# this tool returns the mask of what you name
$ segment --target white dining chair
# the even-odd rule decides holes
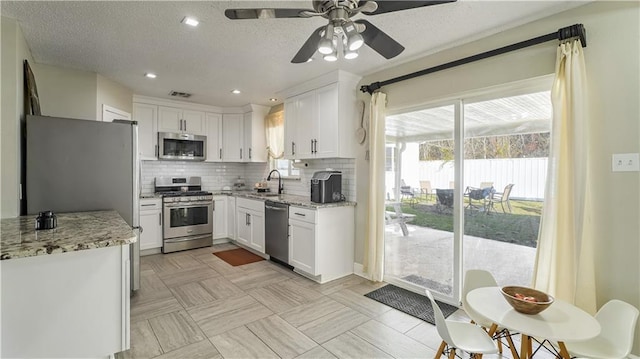
[[[486,332],[478,326],[470,323],[458,322],[445,320],[444,316],[438,306],[429,290],[425,290],[426,294],[430,301],[433,308],[437,331],[443,340],[434,359],[438,358],[442,355],[448,353],[450,358],[455,358],[455,351],[458,349],[467,352],[477,359],[482,358],[483,354],[497,353],[498,350],[496,345]]]
[[[492,325],[492,321],[481,315],[472,309],[467,302],[466,297],[469,292],[474,289],[486,287],[498,287],[498,285],[491,273],[485,270],[475,269],[465,271],[465,276],[463,284],[462,303],[463,308],[473,323],[474,323],[482,327],[488,332]],[[502,338],[506,339],[509,347],[514,359],[518,357],[517,352],[511,337],[511,333],[506,328],[498,327],[492,337],[492,339],[496,341],[499,353],[502,353]]]
[[[595,316],[601,327],[600,335],[595,338],[586,341],[574,342],[565,342],[566,347],[572,357],[581,357],[597,359],[610,359],[625,358],[630,354],[633,344],[635,327],[639,313],[638,309],[628,303],[614,299],[606,303],[600,309]]]

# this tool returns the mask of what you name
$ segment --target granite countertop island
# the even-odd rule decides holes
[[[126,245],[136,241],[136,236],[131,228],[116,211],[109,211],[78,212],[68,213],[57,213],[57,228],[49,230],[35,230],[35,221],[36,215],[29,215],[15,218],[1,219],[0,224],[0,260],[4,260],[61,253],[107,247]]]

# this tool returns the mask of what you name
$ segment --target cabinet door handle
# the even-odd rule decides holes
[[[295,142],[292,141],[292,155],[295,155]]]
[[[220,148],[219,151],[219,159],[222,159],[222,148]]]
[[[247,214],[248,221],[248,225],[251,225],[251,215],[249,214]]]
[[[249,148],[249,159],[252,159],[252,148]]]
[[[145,207],[154,206],[156,205],[152,203],[153,204],[141,204],[141,207]]]
[[[311,153],[314,153],[313,147],[314,143],[313,139],[310,140],[311,144]]]
[[[184,130],[186,133],[187,129],[187,124],[186,120],[183,120],[184,126]]]
[[[159,225],[162,225],[162,213],[159,213]]]
[[[317,139],[315,139],[314,142],[314,153],[317,153]]]
[[[244,158],[243,157],[243,151],[241,147],[240,152],[240,159]]]
[[[179,130],[182,131],[182,119],[180,119],[179,122]]]
[[[294,212],[294,214],[299,216],[306,217],[306,215],[301,213]]]

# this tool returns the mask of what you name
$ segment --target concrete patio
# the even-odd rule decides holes
[[[408,236],[403,236],[400,226],[396,224],[388,224],[385,229],[385,276],[400,279],[436,290],[446,294],[450,294],[452,285],[453,233],[414,225],[407,224]],[[474,269],[485,269],[492,273],[499,285],[530,285],[535,257],[536,249],[530,247],[465,235],[463,239],[463,270]]]

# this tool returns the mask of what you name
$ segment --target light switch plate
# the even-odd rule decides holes
[[[640,153],[627,153],[623,154],[612,154],[612,172],[635,172],[640,171]]]

